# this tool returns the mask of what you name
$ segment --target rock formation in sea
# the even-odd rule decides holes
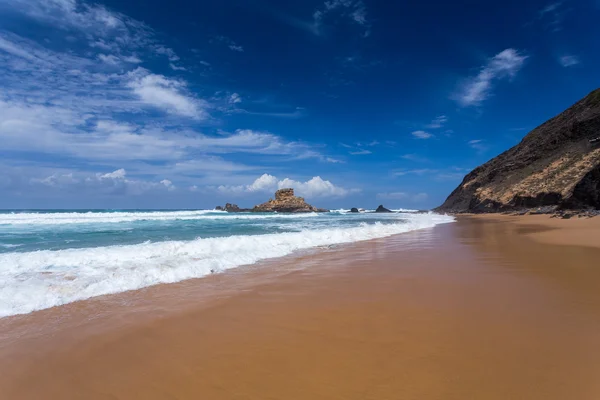
[[[548,210],[573,209],[600,209],[600,89],[597,89],[565,111],[536,128],[524,137],[519,144],[470,172],[459,186],[436,211],[451,212],[488,212],[513,211],[543,207]]]
[[[227,203],[224,208],[225,211],[230,212],[251,212],[252,210],[253,209],[240,208],[237,204],[233,204]]]
[[[394,212],[386,208],[382,205],[379,205],[375,212],[378,213],[391,213]]]
[[[294,189],[290,188],[278,190],[275,194],[275,200],[271,199],[267,202],[256,206],[251,210],[254,212],[287,212],[292,213],[315,212],[327,212],[328,210],[317,208],[305,202],[304,198],[294,196]]]
[[[359,213],[359,212],[358,208],[351,208],[350,212],[353,213]]]
[[[328,212],[329,210],[317,208],[305,202],[304,198],[295,196],[293,189],[289,188],[287,189],[280,189],[275,194],[275,200],[271,199],[268,202],[258,205],[251,209],[241,208],[238,205],[227,203],[224,207],[218,206],[214,209],[233,213],[240,212],[282,212],[295,213],[318,212]]]

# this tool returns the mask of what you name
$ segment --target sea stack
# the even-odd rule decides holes
[[[436,211],[460,213],[471,212],[486,212],[519,211],[541,207],[549,212],[564,209],[576,209],[581,210],[600,209],[600,89],[597,89],[567,110],[536,128],[524,137],[519,144],[470,172],[459,186]]]
[[[278,212],[297,213],[320,212],[327,212],[328,210],[317,208],[305,202],[304,198],[294,196],[294,189],[290,188],[277,190],[275,194],[275,200],[271,199],[267,202],[256,206],[251,210],[254,212]]]

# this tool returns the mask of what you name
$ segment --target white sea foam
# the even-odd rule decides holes
[[[271,219],[277,218],[284,219],[308,218],[319,216],[315,213],[299,214],[261,214],[239,213],[232,214],[220,211],[215,211],[199,210],[197,211],[131,212],[79,212],[57,213],[22,213],[0,214],[0,225],[55,225],[78,224],[116,223],[142,221],[164,221],[187,220],[213,220],[226,218],[234,220],[248,220]]]
[[[142,244],[49,251],[15,252],[0,254],[0,317],[26,313],[101,295],[137,289],[161,283],[175,282],[254,263],[264,259],[284,256],[299,250],[322,246],[360,241],[384,237],[408,231],[432,227],[438,224],[452,222],[452,217],[433,214],[404,214],[402,222],[383,224],[379,222],[348,228],[328,229],[250,236],[236,236],[185,241],[147,242]]]

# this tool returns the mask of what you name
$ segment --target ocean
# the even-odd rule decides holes
[[[231,214],[212,210],[21,210],[17,211],[0,211],[0,317],[23,314],[97,296],[138,289],[162,283],[169,283],[200,277],[271,258],[280,257],[321,247],[379,238],[454,221],[450,216],[402,210],[391,214],[381,214],[370,211],[356,214],[343,209],[319,214],[270,214],[248,213]]]

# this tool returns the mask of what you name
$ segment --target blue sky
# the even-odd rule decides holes
[[[293,186],[313,204],[324,207],[373,207],[382,203],[390,207],[429,208],[440,204],[468,171],[519,142],[528,131],[558,113],[600,85],[600,0],[530,1],[443,1],[393,2],[381,0],[314,0],[292,1],[258,0],[186,1],[109,0],[94,3],[76,0],[0,0],[0,208],[211,208],[228,200],[249,207],[268,198],[279,187]]]

